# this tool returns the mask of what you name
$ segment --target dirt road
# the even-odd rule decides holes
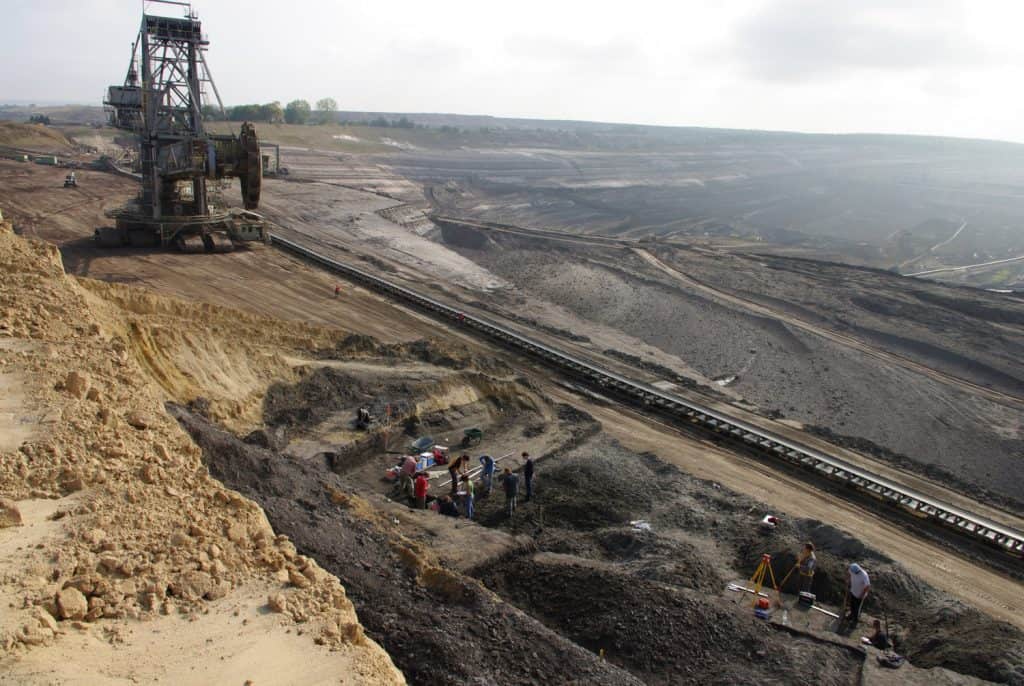
[[[636,451],[652,451],[663,459],[698,477],[715,481],[731,489],[748,494],[776,508],[777,515],[818,519],[850,532],[866,544],[902,563],[910,572],[933,586],[978,608],[996,618],[1024,628],[1024,584],[978,566],[971,561],[954,555],[905,531],[899,526],[868,509],[819,491],[799,480],[705,442],[696,441],[663,424],[620,406],[603,406],[586,400],[560,387],[550,385],[550,391],[555,398],[575,404],[590,413],[602,423],[605,432]]]

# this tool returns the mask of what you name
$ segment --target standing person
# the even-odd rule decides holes
[[[469,456],[465,454],[451,462],[448,469],[451,481],[451,493],[453,497],[457,494],[461,475],[465,475],[468,464]]]
[[[400,492],[407,498],[413,498],[413,479],[417,469],[417,462],[415,458],[411,456],[406,456],[403,461],[400,471]]]
[[[797,561],[800,581],[800,591],[807,592],[811,590],[814,575],[816,567],[816,561],[815,548],[812,542],[805,543]]]
[[[848,590],[850,598],[849,614],[847,618],[854,626],[859,620],[863,602],[867,597],[870,591],[870,579],[866,571],[856,563],[852,563],[849,567],[849,575]]]
[[[531,499],[533,491],[534,463],[528,452],[523,452],[522,456],[525,460],[523,471],[523,473],[525,484],[525,499],[527,502]]]
[[[492,490],[494,473],[495,473],[496,465],[494,458],[488,455],[483,455],[478,458],[482,466],[481,479],[483,486],[483,496],[489,496]]]
[[[511,517],[516,510],[518,491],[518,486],[519,482],[518,475],[512,473],[511,469],[506,467],[503,474],[503,482],[506,498],[506,510],[507,516]]]
[[[426,500],[429,487],[429,480],[425,472],[420,472],[415,479],[414,487],[414,491],[416,503],[416,509],[426,509]]]
[[[461,478],[462,486],[464,493],[464,509],[467,519],[474,519],[474,497],[475,489],[472,479],[467,475],[463,475]]]
[[[334,297],[337,298],[340,296],[341,290],[340,284],[336,284],[334,290]]]

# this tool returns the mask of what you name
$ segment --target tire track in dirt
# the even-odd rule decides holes
[[[571,234],[562,232],[507,226],[498,226],[447,217],[436,217],[437,220],[455,223],[479,230],[564,242],[584,244],[608,248],[629,249],[650,264],[683,284],[740,307],[752,313],[778,320],[860,352],[930,378],[946,385],[950,385],[1000,404],[1016,409],[1024,408],[1024,398],[989,388],[918,362],[898,354],[875,347],[859,339],[836,332],[732,294],[722,291],[690,277],[663,262],[644,248],[635,246],[637,241],[625,239]]]
[[[853,337],[845,335],[715,288],[691,277],[665,263],[644,248],[632,248],[633,252],[648,263],[683,284],[758,315],[772,318],[875,358],[925,376],[942,383],[1014,409],[1024,409],[1024,398],[986,387],[915,361],[901,355],[877,348]]]

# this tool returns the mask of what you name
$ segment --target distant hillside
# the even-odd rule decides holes
[[[1024,149],[1022,145],[996,140],[910,135],[865,133],[843,134],[815,133],[753,129],[739,129],[687,126],[667,126],[570,120],[507,118],[484,115],[471,115],[447,113],[423,113],[340,111],[335,113],[338,122],[371,122],[375,120],[397,121],[404,118],[414,125],[429,127],[453,127],[465,130],[487,129],[491,130],[570,133],[580,136],[591,136],[614,147],[627,148],[632,144],[644,149],[652,144],[693,146],[730,144],[805,145],[812,143],[855,147],[865,145],[900,145],[918,151],[932,148],[978,150],[1001,148],[1005,146],[1019,150]]]
[[[40,114],[49,117],[52,124],[97,124],[104,123],[107,118],[103,108],[98,105],[93,106],[85,105],[27,106],[14,105],[0,105],[0,120],[24,122],[28,121],[30,116]]]
[[[56,154],[69,152],[73,150],[74,146],[59,130],[38,124],[26,124],[8,121],[0,121],[0,146],[35,152]]]

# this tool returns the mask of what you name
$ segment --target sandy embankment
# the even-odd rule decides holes
[[[199,459],[200,451],[162,408],[165,401],[208,391],[212,412],[230,424],[249,424],[264,381],[289,369],[270,344],[294,351],[324,341],[327,332],[277,324],[220,308],[190,305],[123,287],[81,282],[66,276],[55,247],[14,236],[8,224],[0,228],[0,384],[5,400],[0,409],[0,492],[4,505],[0,536],[0,667],[3,679],[21,683],[119,683],[147,679],[185,683],[358,683],[400,683],[404,680],[380,647],[364,635],[352,606],[338,580],[298,553],[286,537],[274,535],[260,507],[212,479]],[[162,317],[172,312],[194,323],[192,329],[162,326]]]

